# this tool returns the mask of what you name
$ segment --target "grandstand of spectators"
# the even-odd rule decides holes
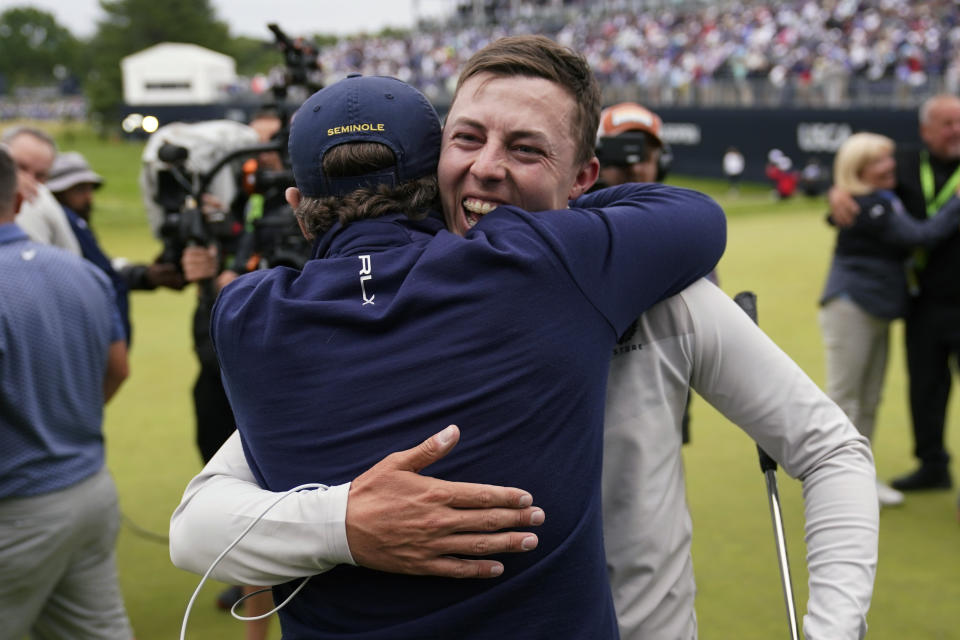
[[[458,69],[471,54],[498,36],[540,32],[585,54],[605,89],[605,103],[634,99],[651,106],[745,106],[890,107],[915,108],[926,96],[942,91],[956,93],[960,87],[960,4],[951,0],[912,2],[905,0],[813,0],[692,2],[624,0],[460,0],[453,16],[443,23],[426,24],[402,38],[350,37],[322,50],[322,63],[331,81],[351,71],[396,76],[417,86],[440,105],[449,99]]]
[[[498,36],[540,32],[586,55],[604,90],[604,102],[638,101],[653,108],[684,107],[916,108],[925,98],[939,92],[960,93],[960,2],[953,0],[822,0],[738,0],[458,0],[452,12],[442,20],[424,21],[408,34],[391,36],[361,35],[343,38],[320,51],[326,84],[353,72],[394,76],[418,86],[439,108],[450,102],[459,68],[476,51]],[[0,118],[82,118],[86,116],[86,101],[79,96],[22,96],[0,98]],[[224,101],[255,102],[257,97],[247,86],[224,97]]]

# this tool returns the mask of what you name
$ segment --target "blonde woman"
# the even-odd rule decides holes
[[[845,412],[861,433],[872,442],[877,408],[881,395],[887,359],[889,322],[906,314],[909,298],[907,262],[914,248],[932,246],[956,230],[960,224],[960,200],[954,195],[935,216],[923,221],[912,218],[892,191],[896,184],[893,140],[871,133],[857,133],[848,138],[837,152],[834,163],[834,184],[854,197],[862,212],[852,226],[839,229],[834,254],[820,304],[819,319],[826,349],[827,393]],[[903,494],[878,481],[878,496],[882,506],[902,504]]]

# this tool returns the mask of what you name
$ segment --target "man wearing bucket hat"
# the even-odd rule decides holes
[[[179,289],[184,286],[183,278],[173,265],[156,263],[152,264],[123,264],[115,269],[114,263],[101,248],[91,226],[94,194],[103,184],[103,178],[93,170],[79,152],[65,152],[55,156],[46,185],[61,206],[81,250],[82,256],[97,266],[111,279],[116,295],[116,303],[121,315],[128,344],[131,337],[128,294],[131,289],[152,290],[159,286]]]
[[[507,205],[475,216],[466,192],[465,236],[447,233],[436,215],[440,125],[434,109],[421,94],[395,79],[351,77],[319,91],[299,109],[291,127],[290,152],[297,186],[287,192],[306,236],[314,238],[314,257],[301,272],[283,268],[246,274],[223,290],[214,310],[211,332],[250,466],[260,485],[277,492],[321,478],[340,492],[351,479],[349,509],[362,509],[368,469],[400,444],[425,440],[437,422],[486,426],[465,431],[456,456],[434,463],[430,472],[443,479],[525,487],[552,516],[542,535],[506,532],[514,550],[537,548],[510,561],[510,580],[467,581],[401,576],[343,564],[314,578],[280,613],[285,638],[312,637],[338,629],[364,637],[488,637],[508,629],[522,637],[615,637],[617,632],[602,550],[599,482],[605,373],[617,336],[644,308],[706,274],[720,254],[725,233],[722,211],[704,195],[655,185],[632,185],[580,196],[597,176],[591,145],[584,160],[561,129],[575,101],[560,85],[538,77],[521,79],[563,106],[544,113],[533,139],[510,146],[527,167],[542,166],[538,144],[563,159],[544,179],[567,182],[574,209],[533,213]],[[491,78],[474,88],[508,98],[517,79]],[[542,510],[530,507],[508,526],[542,522]],[[353,553],[361,555],[364,532],[347,529]],[[584,87],[596,101],[599,92],[583,64]],[[579,467],[575,483],[559,482],[556,474]],[[275,598],[284,599],[297,585],[274,586]],[[463,134],[458,143],[466,154],[476,134]],[[530,446],[539,452],[535,470],[526,461]],[[473,548],[467,533],[462,552]]]

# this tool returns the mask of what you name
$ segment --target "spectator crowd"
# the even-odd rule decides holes
[[[444,101],[451,94],[457,69],[478,49],[502,35],[540,33],[585,54],[606,92],[605,101],[636,100],[649,105],[689,104],[738,106],[796,104],[834,107],[888,101],[891,106],[916,106],[922,98],[939,91],[956,92],[960,86],[960,4],[947,0],[913,3],[902,0],[805,0],[696,3],[667,6],[621,0],[614,2],[569,1],[531,9],[531,3],[494,3],[485,13],[488,25],[478,23],[478,13],[463,11],[452,21],[397,37],[360,36],[344,39],[320,52],[330,82],[352,71],[396,76],[415,85],[435,101]]]
[[[443,20],[427,21],[412,31],[346,37],[320,50],[320,59],[328,85],[350,72],[397,77],[416,86],[436,104],[449,104],[458,70],[474,52],[504,35],[543,34],[584,54],[604,91],[604,102],[637,101],[651,106],[814,107],[882,106],[914,108],[932,94],[960,92],[960,3],[944,0],[911,3],[906,0],[755,0],[681,3],[644,0],[551,0],[487,0],[480,2],[460,2],[457,11]],[[84,117],[85,100],[75,96],[63,101],[0,98],[0,118]]]

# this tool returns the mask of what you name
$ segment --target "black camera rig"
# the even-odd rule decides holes
[[[322,88],[317,47],[301,38],[291,39],[275,24],[268,24],[276,45],[283,54],[285,70],[281,82],[275,82],[271,88],[274,99],[273,109],[282,124],[271,142],[237,148],[220,157],[209,169],[201,173],[191,172],[186,169],[189,150],[185,147],[167,143],[158,148],[157,156],[167,167],[157,173],[157,186],[155,200],[165,213],[159,231],[164,247],[161,261],[178,264],[184,248],[191,246],[228,246],[234,253],[234,268],[240,271],[282,265],[300,269],[310,256],[311,244],[303,238],[293,212],[283,199],[285,188],[295,185],[287,153],[290,113],[286,103],[289,87],[298,86],[311,93]],[[205,195],[216,174],[241,160],[246,160],[242,173],[231,167],[241,191],[247,196],[239,202],[221,203],[217,207],[204,206]],[[266,153],[277,153],[282,169],[265,169],[257,165],[257,157]]]
[[[309,95],[324,87],[318,73],[322,70],[319,58],[319,51],[316,46],[302,38],[292,39],[275,23],[269,23],[268,27],[275,37],[275,44],[280,50],[284,57],[285,69],[284,82],[275,84],[272,88],[275,97],[278,102],[282,102],[287,96],[287,88],[297,86],[305,88]]]

